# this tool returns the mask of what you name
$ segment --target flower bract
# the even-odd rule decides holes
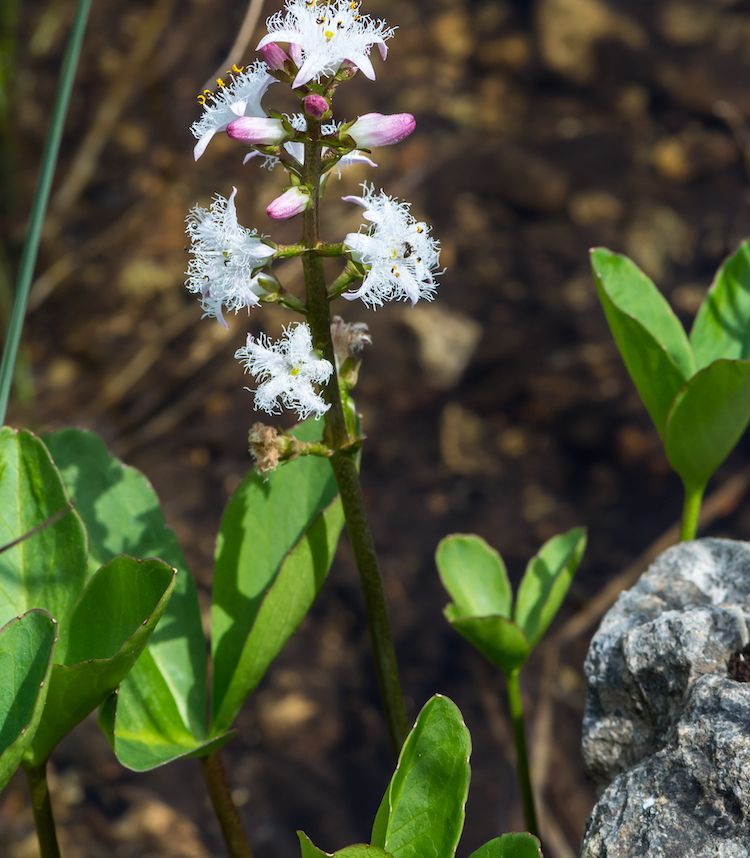
[[[227,84],[205,97],[202,116],[191,127],[191,131],[198,141],[194,149],[195,160],[201,157],[213,137],[218,133],[225,130],[230,122],[239,117],[246,116],[260,117],[265,115],[261,105],[261,100],[269,86],[275,79],[269,75],[267,67],[264,62],[256,62],[237,75]]]
[[[209,209],[194,207],[188,215],[186,231],[191,241],[190,252],[192,256],[188,266],[186,285],[189,291],[199,295],[205,315],[214,317],[226,326],[222,311],[223,307],[234,312],[257,305],[264,291],[255,272],[264,266],[275,250],[265,244],[256,232],[243,227],[238,223],[235,204],[237,189],[233,189],[228,199],[216,194]]]
[[[274,344],[266,334],[260,334],[257,339],[249,335],[245,346],[237,350],[235,356],[256,379],[259,384],[255,392],[255,408],[273,414],[280,413],[282,405],[297,412],[301,420],[313,414],[318,418],[330,408],[314,386],[327,383],[333,371],[332,364],[318,355],[313,348],[310,327],[302,322],[285,328],[282,338]]]
[[[372,46],[377,45],[383,59],[387,56],[387,41],[395,32],[385,22],[360,13],[360,4],[351,0],[287,0],[283,10],[271,16],[267,22],[269,32],[258,45],[258,50],[271,43],[287,43],[299,69],[293,84],[295,88],[322,77],[335,74],[346,60],[359,69],[370,79],[375,79],[375,73],[369,54]]]
[[[439,242],[430,235],[430,226],[413,218],[408,203],[401,202],[365,183],[362,197],[344,197],[345,200],[360,205],[365,209],[364,218],[370,223],[363,231],[347,234],[344,243],[356,262],[365,266],[367,271],[359,290],[344,293],[343,297],[352,300],[359,298],[369,306],[381,306],[389,300],[409,300],[413,305],[420,299],[430,300],[434,297],[439,261]]]

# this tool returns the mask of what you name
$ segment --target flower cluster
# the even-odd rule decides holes
[[[197,160],[220,132],[249,148],[245,163],[260,156],[268,169],[282,165],[290,177],[289,186],[266,206],[271,219],[289,219],[317,206],[330,174],[355,163],[376,167],[370,156],[371,148],[399,143],[412,133],[416,124],[412,115],[368,113],[346,123],[333,119],[332,99],[337,86],[359,72],[374,80],[371,49],[376,46],[384,61],[394,28],[361,12],[359,0],[287,0],[283,10],[267,19],[268,31],[257,47],[262,59],[245,68],[233,67],[214,92],[206,90],[198,97],[203,113],[190,129],[197,140],[194,153]],[[432,300],[437,286],[439,247],[428,226],[413,217],[409,206],[364,183],[362,195],[343,198],[364,208],[364,224],[338,245],[324,245],[316,238],[299,245],[277,247],[238,222],[235,204],[236,188],[228,198],[216,194],[209,208],[193,207],[186,220],[191,245],[186,287],[199,297],[204,314],[225,323],[224,314],[275,300],[305,315],[305,303],[285,292],[267,269],[275,259],[314,253],[344,257],[348,264],[330,290],[330,301],[341,295],[348,300],[360,299],[371,308],[392,300]],[[331,362],[313,347],[312,329],[304,322],[286,328],[282,338],[274,343],[265,335],[250,337],[235,356],[256,379],[255,407],[275,415],[284,407],[296,410],[300,417],[324,415],[330,407],[322,392],[335,370]],[[264,109],[262,100],[275,80],[299,89],[303,112],[289,116]],[[316,160],[306,165],[306,143],[312,142]],[[316,216],[305,216],[307,225],[318,223]]]

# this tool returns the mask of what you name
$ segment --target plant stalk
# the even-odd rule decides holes
[[[92,0],[79,0],[77,10],[63,61],[58,89],[42,159],[41,168],[16,282],[14,303],[11,313],[0,369],[0,424],[4,423],[11,389],[28,299],[39,248],[41,236],[71,93]]]
[[[361,582],[380,687],[390,738],[397,755],[407,735],[407,722],[394,644],[380,570],[360,485],[355,451],[350,449],[352,440],[347,429],[337,372],[334,370],[324,392],[325,401],[330,405],[325,418],[325,441],[335,451],[331,459],[331,465],[338,485],[348,532]],[[330,306],[322,260],[315,250],[319,245],[319,200],[321,169],[320,123],[308,118],[308,130],[312,139],[305,144],[304,182],[311,189],[312,205],[303,215],[303,243],[309,250],[302,258],[307,296],[308,318],[315,348],[336,367],[331,331]]]
[[[46,773],[46,762],[38,766],[23,766],[29,790],[41,858],[60,858],[60,854]]]
[[[525,822],[528,832],[539,838],[538,825],[532,786],[525,733],[523,705],[519,679],[521,670],[516,670],[506,676],[507,692],[517,760],[517,777],[521,795]]]
[[[700,514],[705,485],[697,488],[684,485],[684,499],[681,524],[680,537],[680,541],[689,541],[695,539],[697,535]]]
[[[214,751],[200,759],[201,768],[214,811],[219,822],[228,854],[232,858],[253,858],[252,850],[242,825],[237,808],[232,798],[225,770],[218,751]]]

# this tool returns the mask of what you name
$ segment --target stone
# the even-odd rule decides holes
[[[746,858],[750,853],[750,683],[734,680],[727,670],[731,660],[735,677],[744,669],[737,654],[747,645],[750,610],[750,544],[717,538],[676,545],[660,556],[629,591],[624,592],[605,617],[590,646],[585,665],[587,696],[583,727],[583,751],[588,773],[604,791],[588,820],[581,858],[667,858],[680,854],[696,858]]]

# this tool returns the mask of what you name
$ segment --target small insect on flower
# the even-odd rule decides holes
[[[256,272],[265,265],[274,254],[274,249],[265,244],[256,232],[243,227],[238,223],[235,204],[237,189],[233,189],[228,199],[216,194],[209,210],[196,206],[188,213],[186,232],[191,241],[190,252],[193,258],[189,262],[186,284],[189,291],[199,295],[204,314],[215,318],[226,326],[222,311],[223,307],[234,312],[257,305],[265,291]]]
[[[295,88],[325,76],[334,75],[346,61],[358,68],[371,80],[375,78],[375,73],[369,54],[372,46],[376,44],[384,61],[387,55],[386,41],[393,36],[395,30],[382,21],[360,14],[360,3],[345,0],[286,0],[284,10],[271,16],[267,22],[269,32],[258,45],[258,50],[271,43],[287,43],[300,68],[292,85]]]
[[[231,122],[239,117],[246,116],[261,117],[266,115],[261,106],[261,99],[271,83],[275,82],[273,77],[268,74],[268,69],[265,63],[259,61],[237,73],[231,72],[227,80],[220,79],[218,89],[214,92],[207,90],[198,97],[203,107],[203,114],[191,127],[191,132],[198,141],[194,149],[195,160],[201,157],[213,137],[218,133],[224,131]]]
[[[344,244],[357,262],[368,268],[360,289],[342,295],[350,301],[360,297],[366,305],[375,307],[391,300],[409,300],[413,305],[420,299],[432,300],[437,286],[436,277],[439,273],[439,242],[431,237],[429,225],[415,219],[410,212],[409,205],[386,195],[383,191],[375,192],[374,186],[364,183],[362,197],[344,197],[345,201],[356,203],[365,209],[364,218],[371,223],[358,233],[350,233],[345,237]]]
[[[327,383],[333,371],[333,366],[313,349],[310,327],[301,322],[284,329],[283,337],[275,343],[263,333],[256,340],[249,334],[245,346],[237,350],[235,356],[256,379],[259,385],[255,391],[254,403],[256,409],[272,414],[280,413],[282,405],[297,412],[301,420],[312,414],[321,417],[330,407],[316,390],[315,386]]]

